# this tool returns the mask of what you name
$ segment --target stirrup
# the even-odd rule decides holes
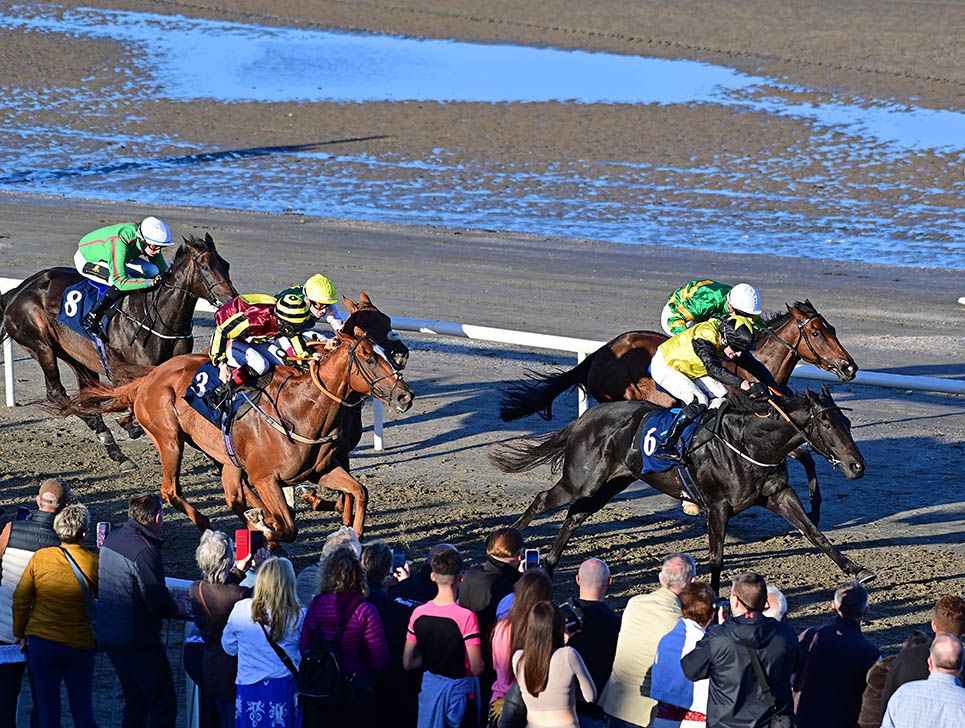
[[[88,313],[81,322],[81,328],[86,332],[92,336],[99,337],[101,334],[100,330],[102,318],[98,317],[94,317],[91,313]]]
[[[683,458],[676,449],[670,449],[658,448],[654,453],[653,457],[659,459],[677,462],[683,462]]]

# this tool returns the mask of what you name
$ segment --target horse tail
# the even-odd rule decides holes
[[[528,370],[527,375],[531,381],[510,384],[504,390],[500,408],[500,419],[505,422],[519,419],[535,413],[545,420],[552,420],[552,404],[556,398],[574,386],[586,383],[587,373],[595,357],[594,352],[572,369],[545,373]]]
[[[143,376],[116,387],[99,384],[87,387],[76,394],[60,402],[53,402],[45,400],[35,403],[43,409],[62,416],[74,415],[81,416],[127,411],[131,409],[140,388],[147,377]]]
[[[559,472],[565,453],[571,430],[579,420],[563,429],[540,436],[525,439],[493,448],[487,455],[488,460],[502,472],[513,473],[529,471],[545,463],[550,463],[552,472]]]

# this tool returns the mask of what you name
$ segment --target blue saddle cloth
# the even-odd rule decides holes
[[[665,459],[654,456],[662,444],[680,409],[658,409],[642,422],[639,429],[640,445],[643,461],[642,474],[661,472],[680,466],[679,462]],[[678,452],[686,453],[689,449],[701,419],[701,417],[684,430],[678,442]]]
[[[93,341],[95,339],[82,328],[81,324],[84,318],[96,304],[109,286],[105,284],[100,284],[85,278],[80,282],[65,289],[57,319],[60,324],[67,326],[75,332]],[[102,336],[106,335],[106,327],[110,317],[105,315],[102,320],[101,327]]]
[[[207,362],[198,369],[185,392],[183,398],[194,410],[215,426],[220,428],[222,413],[211,404],[206,396],[220,384],[218,368]],[[227,420],[231,421],[245,400],[239,391],[234,396],[230,405]]]

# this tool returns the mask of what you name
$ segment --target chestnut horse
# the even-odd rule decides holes
[[[615,338],[590,355],[574,369],[553,373],[529,373],[533,381],[511,385],[505,390],[499,415],[504,422],[536,414],[547,420],[552,418],[552,405],[556,397],[576,385],[582,385],[597,401],[646,400],[664,407],[675,406],[676,399],[659,389],[648,373],[651,359],[657,349],[668,337],[661,333],[650,331],[629,331]],[[852,381],[859,369],[838,340],[833,326],[806,300],[786,306],[787,313],[773,316],[765,322],[754,356],[770,371],[781,386],[786,385],[796,364],[802,361],[833,373],[842,381]],[[807,472],[812,523],[818,525],[820,514],[821,495],[812,456],[804,450],[794,454]],[[751,378],[748,373],[728,363],[729,368],[745,378]]]
[[[785,456],[806,441],[832,462],[838,463],[847,479],[862,478],[866,465],[850,433],[850,425],[824,385],[820,396],[807,391],[804,396],[752,402],[741,390],[730,393],[717,433],[703,425],[695,436],[689,452],[687,468],[708,515],[709,561],[713,590],[719,589],[728,519],[752,506],[763,506],[785,518],[848,574],[864,582],[873,579],[876,574],[841,554],[805,515],[797,495],[788,485]],[[640,436],[649,415],[659,408],[650,402],[630,401],[599,404],[562,430],[496,447],[489,455],[490,461],[503,472],[518,473],[550,462],[554,472],[563,472],[555,485],[539,494],[514,525],[521,530],[538,516],[569,504],[567,516],[544,564],[551,570],[557,565],[572,531],[637,479],[679,500],[684,494],[682,480],[676,469],[644,475]]]
[[[118,411],[133,405],[135,415],[158,450],[163,470],[161,497],[183,513],[201,530],[208,528],[211,521],[183,497],[179,477],[184,445],[190,444],[221,465],[221,477],[227,503],[249,528],[263,529],[272,541],[292,541],[298,532],[281,488],[304,482],[319,484],[350,495],[355,501],[354,522],[350,507],[343,508],[343,522],[362,536],[368,492],[338,461],[341,411],[351,392],[375,396],[402,412],[410,407],[414,396],[398,371],[378,352],[369,338],[344,328],[336,336],[336,344],[320,362],[310,360],[306,371],[278,365],[255,410],[234,423],[232,433],[236,461],[228,455],[222,432],[189,406],[182,396],[200,367],[210,360],[205,355],[186,355],[173,358],[146,375],[114,389],[106,387],[89,388],[67,401],[67,410],[79,414]],[[317,509],[323,502],[318,500],[313,504]]]
[[[192,350],[192,319],[198,298],[204,298],[217,307],[237,295],[229,276],[229,265],[218,253],[209,233],[202,239],[189,236],[184,238],[162,283],[151,288],[133,291],[121,300],[117,314],[108,321],[103,361],[91,340],[57,321],[65,289],[84,279],[74,268],[57,267],[38,272],[0,298],[0,341],[8,336],[24,347],[42,368],[46,383],[46,399],[55,409],[67,401],[67,396],[58,367],[58,360],[65,361],[75,373],[81,391],[97,385],[100,374],[110,374],[117,384],[126,380],[125,370],[132,371],[138,366],[152,366]],[[122,470],[134,470],[135,464],[122,453],[100,414],[85,414],[80,417],[105,447],[110,458],[120,464]],[[129,414],[118,422],[133,439],[144,433]],[[104,362],[111,371],[105,372]]]

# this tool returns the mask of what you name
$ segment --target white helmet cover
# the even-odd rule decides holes
[[[758,316],[762,313],[760,296],[757,290],[752,286],[746,283],[739,283],[733,287],[727,295],[727,302],[735,311],[746,314]]]
[[[164,221],[152,216],[143,219],[139,227],[139,236],[148,244],[163,246],[169,246],[173,244],[170,228]]]

